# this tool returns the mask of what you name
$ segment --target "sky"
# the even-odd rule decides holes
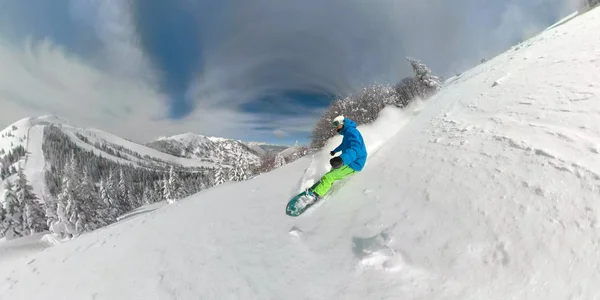
[[[394,83],[413,74],[404,57],[411,56],[420,59],[440,76],[450,76],[500,52],[540,31],[574,10],[575,1],[555,0],[328,0],[104,0],[0,0],[0,127],[5,127],[23,117],[55,114],[78,126],[99,128],[139,142],[146,142],[159,137],[189,132],[244,140],[283,144],[306,143],[313,125],[333,98],[350,94],[363,86],[375,83]]]

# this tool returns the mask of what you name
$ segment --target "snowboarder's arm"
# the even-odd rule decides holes
[[[340,145],[335,148],[332,152],[336,153],[339,152],[341,147],[342,147],[343,143],[340,144]]]
[[[346,166],[352,162],[357,159],[360,145],[359,139],[355,133],[347,133],[347,134],[349,145],[348,149],[344,150],[343,152],[340,156]]]

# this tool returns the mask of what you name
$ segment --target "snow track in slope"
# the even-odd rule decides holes
[[[42,146],[44,125],[36,125],[29,128],[27,137],[27,148],[26,146],[27,153],[25,161],[24,170],[28,180],[32,183],[34,194],[39,198],[42,198],[44,194],[44,182],[46,167]]]

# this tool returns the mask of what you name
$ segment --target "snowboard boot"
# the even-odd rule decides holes
[[[312,201],[312,202],[316,202],[320,200],[321,197],[317,194],[312,191],[311,189],[307,189],[306,195],[313,200]]]

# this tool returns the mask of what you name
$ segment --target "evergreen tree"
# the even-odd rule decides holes
[[[162,181],[163,194],[163,198],[169,203],[171,203],[173,197],[172,193],[170,189],[169,183],[169,179],[168,178],[164,178]]]
[[[73,184],[68,172],[65,172],[63,176],[62,186],[62,190],[57,199],[56,212],[58,219],[51,227],[50,230],[55,234],[61,238],[72,238],[76,233],[76,229],[75,225],[76,219],[73,215],[76,210],[77,212],[77,206]]]
[[[153,191],[154,197],[156,197],[154,202],[159,202],[163,200],[164,200],[164,194],[163,190],[162,179],[160,179],[154,182],[153,182],[151,190]]]
[[[70,226],[66,227],[70,230],[67,232],[73,236],[79,235],[85,223],[84,216],[81,215],[84,209],[82,201],[82,195],[81,190],[82,184],[80,168],[74,154],[72,155],[68,169],[66,173],[67,183],[63,189],[67,194],[66,211]]]
[[[134,206],[130,201],[130,196],[129,183],[122,168],[121,167],[119,174],[119,180],[117,192],[118,196],[117,195],[121,208],[121,213],[125,213],[131,211]]]
[[[5,215],[4,226],[4,234],[7,240],[10,240],[19,237],[23,236],[23,211],[22,207],[17,198],[14,192],[12,184],[10,182],[6,182],[5,189],[3,199]]]
[[[230,176],[230,180],[233,181],[244,181],[248,179],[249,177],[249,169],[247,160],[243,159],[244,158],[240,155],[237,160],[237,162],[235,166],[231,171]]]
[[[99,192],[102,203],[101,215],[104,220],[105,224],[110,224],[116,221],[116,220],[119,215],[119,213],[114,200],[111,196],[114,193],[110,193],[109,189],[110,187],[105,180],[101,180],[100,184],[100,188]],[[108,182],[110,182],[109,178]]]
[[[5,235],[5,231],[6,231],[5,227],[6,213],[4,209],[4,207],[1,202],[0,205],[0,238],[3,238]]]
[[[80,189],[79,198],[79,204],[75,213],[76,217],[75,225],[77,234],[79,235],[85,232],[94,230],[106,224],[105,223],[100,216],[99,212],[102,208],[96,187],[87,171],[85,171]]]
[[[227,171],[228,177],[228,181],[237,181],[237,170],[236,168],[235,168],[228,169],[228,173]]]
[[[277,154],[275,158],[275,168],[278,168],[286,164],[285,159],[281,153],[281,152]]]
[[[147,205],[154,203],[154,200],[152,195],[151,194],[151,188],[149,187],[145,187],[143,197],[143,202],[146,206]]]
[[[142,206],[142,202],[141,199],[136,196],[136,192],[135,194],[132,190],[129,190],[127,194],[128,196],[128,201],[130,205],[131,209],[134,209]]]
[[[168,192],[168,196],[170,197],[166,197],[168,203],[173,203],[177,200],[183,197],[182,188],[182,183],[180,178],[177,172],[175,171],[173,166],[171,166],[169,173],[169,177],[167,182]]]
[[[17,198],[23,210],[23,235],[30,235],[35,233],[44,231],[48,229],[46,223],[44,211],[36,196],[33,192],[33,187],[28,182],[26,176],[22,167],[18,170],[18,177],[15,186],[15,190]]]
[[[51,196],[45,195],[47,196],[43,196],[45,209],[46,227],[50,229],[51,229],[52,224],[56,223],[58,220],[56,203],[56,199],[55,201],[52,196]]]
[[[126,212],[126,211],[121,203],[121,200],[118,192],[119,180],[111,168],[109,173],[109,177],[106,183],[106,189],[107,199],[111,199],[111,206],[114,208],[116,216],[120,215]]]
[[[214,181],[214,185],[216,186],[221,184],[225,182],[224,170],[223,166],[219,164],[215,170]]]
[[[432,74],[431,70],[423,63],[417,59],[411,58],[407,58],[413,69],[415,73],[415,77],[422,83],[425,88],[432,91],[436,91],[441,89],[442,85],[440,78]]]

